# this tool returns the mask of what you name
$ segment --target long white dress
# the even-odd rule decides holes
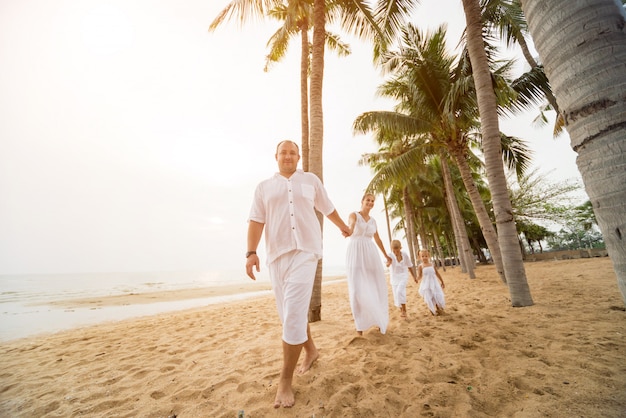
[[[431,312],[435,315],[437,314],[436,305],[439,305],[442,309],[445,308],[445,299],[443,291],[435,272],[434,266],[431,265],[426,267],[422,267],[422,279],[418,290]]]
[[[398,261],[395,253],[391,252],[388,254],[392,260],[390,271],[390,283],[391,283],[395,306],[399,307],[407,302],[407,294],[406,290],[408,281],[409,273],[408,269],[414,266],[408,255],[405,251],[401,251],[402,261]]]
[[[357,331],[364,331],[374,326],[379,327],[382,334],[386,332],[389,320],[388,299],[388,290],[382,261],[372,237],[377,230],[376,222],[372,217],[367,221],[358,213],[356,213],[356,223],[346,251],[346,263],[350,304]]]

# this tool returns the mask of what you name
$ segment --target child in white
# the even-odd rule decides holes
[[[406,290],[409,273],[417,284],[417,279],[412,269],[413,264],[406,252],[402,251],[402,247],[400,241],[394,239],[391,244],[391,248],[392,250],[389,256],[392,260],[390,268],[390,279],[394,301],[394,305],[400,309],[401,317],[407,319],[406,304],[407,299],[406,294]]]
[[[436,315],[443,312],[445,305],[445,299],[443,291],[445,285],[443,280],[435,265],[431,263],[429,251],[423,249],[420,253],[421,263],[418,267],[417,277],[418,283],[421,279],[422,281],[419,287],[419,292],[433,315]]]

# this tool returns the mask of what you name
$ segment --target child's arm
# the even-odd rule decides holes
[[[434,267],[435,272],[440,282],[442,289],[446,288],[445,287],[444,281],[443,281],[442,277],[436,267]]]
[[[421,280],[422,276],[422,265],[420,264],[417,268],[417,277],[416,282],[420,282],[418,281]]]
[[[406,260],[409,260],[409,263],[411,263],[411,266],[407,267],[408,270],[411,276],[416,283],[418,282],[415,272],[415,268],[410,261],[410,257],[409,259],[408,256],[403,254],[403,257],[406,257]]]

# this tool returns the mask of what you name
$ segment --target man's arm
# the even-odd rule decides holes
[[[341,218],[337,211],[335,209],[333,212],[328,215],[327,214],[327,218],[337,226],[341,231],[344,237],[347,237],[351,235],[351,231],[350,229]]]
[[[247,244],[247,251],[256,251],[262,235],[264,227],[264,224],[250,220],[248,223]],[[246,274],[253,280],[257,280],[254,274],[253,267],[256,267],[256,271],[260,273],[260,263],[258,255],[256,253],[251,255],[246,258]]]

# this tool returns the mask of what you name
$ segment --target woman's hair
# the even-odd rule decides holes
[[[370,196],[375,199],[375,195],[373,193],[367,192],[363,195],[363,196],[361,200],[362,203],[364,201],[366,197]]]
[[[394,249],[396,248],[399,249],[402,247],[400,241],[398,240],[392,240],[391,244],[391,248]]]
[[[420,250],[419,252],[420,256],[423,254],[429,256],[430,256],[430,254],[429,250]]]

